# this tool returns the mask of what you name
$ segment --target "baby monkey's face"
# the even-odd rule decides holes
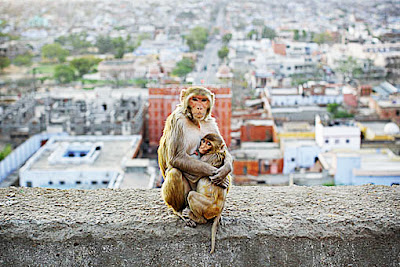
[[[205,154],[212,150],[212,145],[211,141],[210,141],[207,139],[201,139],[201,141],[199,149],[200,154]]]

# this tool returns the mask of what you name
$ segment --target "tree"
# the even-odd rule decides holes
[[[183,58],[181,61],[177,62],[176,67],[173,69],[172,74],[180,77],[184,77],[194,69],[195,64],[193,60],[189,58]]]
[[[262,31],[262,38],[274,39],[277,35],[274,29],[270,28],[266,26],[265,26]]]
[[[65,36],[58,37],[54,42],[59,43],[64,46],[70,46],[75,50],[79,52],[83,51],[81,50],[87,50],[85,49],[92,46],[92,45],[89,41],[85,41],[88,35],[85,31],[81,33],[75,33]]]
[[[191,51],[195,51],[204,50],[204,48],[208,40],[208,30],[205,28],[198,26],[191,30],[190,34],[185,37],[187,45],[188,45]]]
[[[226,33],[228,34],[225,34],[222,38],[223,43],[228,44],[232,38],[232,34],[230,33]]]
[[[1,161],[7,157],[12,151],[12,148],[10,144],[7,144],[3,150],[1,151],[0,152],[0,161]]]
[[[91,57],[81,57],[83,58],[78,58],[74,59],[70,62],[70,66],[71,66],[77,70],[78,72],[79,77],[81,77],[86,74],[90,72],[93,68],[96,65],[102,60],[97,58]]]
[[[117,58],[123,58],[123,56],[126,50],[126,42],[122,37],[112,38],[108,36],[99,36],[96,41],[96,46],[99,50],[99,53],[103,54],[108,53],[113,53],[116,59]]]
[[[55,67],[54,78],[60,83],[65,84],[75,80],[75,72],[73,68],[69,66],[65,65],[59,65]]]
[[[358,64],[356,59],[350,56],[345,60],[340,62],[338,67],[336,70],[337,72],[342,73],[344,80],[346,79],[346,78],[351,80],[355,76],[359,75],[362,73],[362,69],[360,65]]]
[[[332,103],[327,105],[327,111],[333,115],[333,118],[337,119],[338,118],[349,118],[354,117],[354,115],[349,113],[346,111],[340,108],[341,107],[339,104],[335,103]]]
[[[296,41],[298,41],[300,38],[299,30],[295,29],[294,31],[294,35],[293,39]]]
[[[42,57],[53,61],[57,61],[60,63],[65,62],[66,58],[69,54],[68,50],[62,48],[62,46],[58,43],[54,43],[52,44],[48,44],[43,46],[42,49]]]
[[[222,60],[228,56],[229,52],[229,48],[227,46],[223,46],[218,52],[218,57]]]
[[[314,42],[319,44],[332,42],[332,38],[330,34],[328,33],[318,33],[320,34],[315,34],[312,39],[313,41]]]
[[[258,32],[254,29],[252,29],[249,33],[248,31],[247,38],[252,40],[255,35],[255,37],[256,41],[258,38]]]
[[[112,39],[112,43],[114,51],[114,54],[115,58],[123,58],[125,51],[126,42],[124,41],[122,37],[120,37]]]
[[[26,54],[19,55],[13,60],[13,64],[17,66],[31,66],[32,64],[32,58],[33,56],[29,53],[24,53]]]
[[[4,56],[0,56],[0,68],[2,72],[4,68],[8,67],[11,63],[11,62],[9,58]]]

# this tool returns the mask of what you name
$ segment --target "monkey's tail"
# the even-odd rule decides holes
[[[211,237],[211,247],[210,254],[214,253],[215,249],[215,240],[217,229],[221,216],[222,211],[218,216],[214,218],[214,221],[212,226]]]

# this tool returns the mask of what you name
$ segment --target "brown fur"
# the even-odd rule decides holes
[[[204,224],[209,220],[214,218],[211,235],[211,248],[210,253],[213,253],[215,249],[215,238],[219,222],[225,203],[226,196],[229,188],[225,189],[211,183],[209,178],[205,177],[200,179],[197,185],[196,191],[190,192],[188,196],[188,203],[191,211],[189,214],[189,218],[195,222],[200,224]],[[223,164],[225,156],[224,144],[222,139],[220,136],[213,134],[208,134],[203,139],[210,141],[212,145],[210,151],[201,157],[201,160],[210,164],[215,167],[219,167]]]
[[[211,114],[215,99],[214,95],[207,89],[203,87],[193,87],[181,91],[180,103],[172,113],[167,118],[158,150],[158,157],[160,169],[165,181],[162,186],[162,196],[167,206],[171,208],[175,214],[188,223],[189,221],[184,218],[181,212],[188,204],[188,196],[190,191],[196,189],[198,180],[202,177],[208,177],[215,175],[212,185],[219,188],[223,191],[228,191],[216,185],[217,184],[228,186],[231,178],[227,175],[232,169],[232,158],[224,146],[225,159],[222,167],[218,169],[210,164],[200,160],[192,158],[189,155],[196,149],[201,138],[207,134],[212,133],[220,136],[219,131],[214,119]],[[192,114],[192,108],[189,103],[190,99],[197,95],[205,96],[209,99],[209,104],[204,117],[198,120]],[[223,210],[219,208],[216,210],[210,210],[209,217]],[[211,183],[210,179],[206,178],[205,179]],[[182,174],[189,174],[187,176]]]

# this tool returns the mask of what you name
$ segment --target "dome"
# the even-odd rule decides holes
[[[223,65],[219,68],[218,73],[220,73],[222,75],[228,75],[230,72],[230,68],[228,66],[224,65]]]
[[[394,135],[399,133],[400,131],[399,126],[392,122],[388,123],[384,126],[384,133],[390,135]]]

